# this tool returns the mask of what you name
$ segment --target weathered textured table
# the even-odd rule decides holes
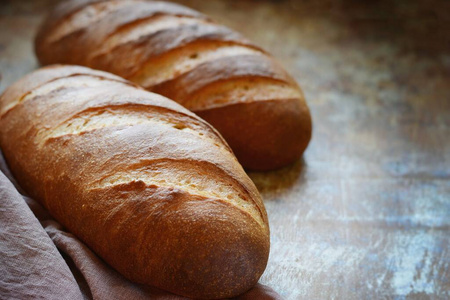
[[[209,14],[224,23],[240,31],[273,53],[300,82],[310,105],[314,121],[313,139],[302,161],[288,168],[270,173],[250,174],[263,195],[270,219],[272,246],[270,260],[262,280],[288,299],[317,299],[332,298],[343,299],[388,298],[444,299],[450,297],[450,16],[450,1],[395,1],[276,1],[190,0],[181,2]],[[42,16],[55,1],[25,1],[12,0],[0,3],[0,55],[1,89],[38,66],[32,49],[32,40]]]

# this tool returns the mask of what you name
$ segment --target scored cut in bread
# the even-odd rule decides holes
[[[63,63],[83,65],[113,73],[139,84],[146,89],[173,99],[209,122],[223,135],[244,167],[253,170],[268,170],[283,167],[298,159],[306,148],[311,137],[311,117],[301,89],[292,77],[265,51],[234,31],[218,24],[201,13],[180,5],[167,2],[135,0],[116,1],[112,0],[69,0],[61,3],[48,17],[39,31],[35,42],[36,54],[42,64]]]

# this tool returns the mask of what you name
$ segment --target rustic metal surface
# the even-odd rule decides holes
[[[384,298],[445,299],[450,297],[450,50],[449,1],[287,1],[179,0],[183,3],[207,13],[233,28],[237,29],[273,53],[300,82],[310,105],[314,121],[313,139],[302,161],[288,168],[274,172],[250,174],[262,193],[270,217],[272,246],[269,264],[262,280],[288,299],[321,299],[328,298],[347,299]],[[32,40],[42,16],[55,1],[12,1],[0,3],[0,56],[1,90],[18,78],[38,66],[32,50]]]

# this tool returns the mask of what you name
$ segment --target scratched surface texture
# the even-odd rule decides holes
[[[287,299],[364,299],[369,298],[446,299],[450,297],[450,17],[450,1],[287,1],[179,0],[183,3],[209,14],[223,23],[240,31],[273,53],[300,82],[310,106],[314,121],[313,138],[303,160],[288,168],[270,173],[250,174],[263,195],[270,219],[272,247],[268,267],[261,280],[275,289]],[[1,89],[38,66],[32,50],[32,38],[43,15],[55,1],[12,1],[0,1],[0,55]]]

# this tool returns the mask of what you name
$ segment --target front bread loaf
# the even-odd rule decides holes
[[[30,74],[8,88],[0,98],[0,146],[13,173],[26,191],[42,203],[56,219],[77,236],[109,264],[129,279],[193,298],[220,298],[236,296],[251,288],[258,280],[266,266],[269,249],[269,232],[266,212],[258,192],[220,135],[206,122],[176,103],[156,94],[150,93],[115,75],[82,67],[57,65],[44,68]]]
[[[311,136],[311,117],[302,93],[296,82],[270,55],[235,32],[214,22],[200,13],[176,4],[154,1],[141,1],[69,0],[61,3],[47,19],[41,28],[36,39],[36,52],[41,64],[60,63],[78,64],[114,73],[138,84],[149,90],[171,98],[211,123],[225,138],[244,167],[255,170],[267,170],[282,167],[299,158],[307,146]]]

